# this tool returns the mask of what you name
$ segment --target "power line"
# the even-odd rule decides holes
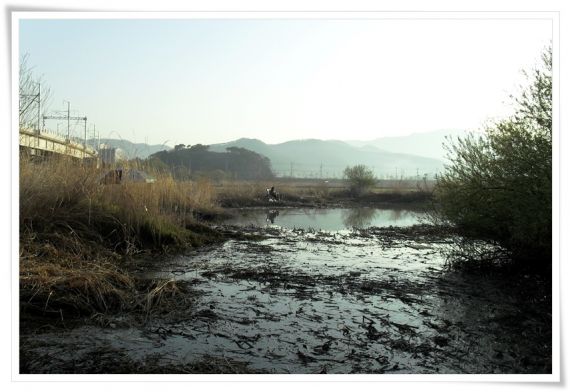
[[[75,116],[70,116],[70,102],[66,101],[68,105],[67,110],[67,115],[65,116],[45,115],[41,118],[43,118],[44,129],[45,127],[45,119],[60,120],[67,120],[67,141],[70,142],[70,120],[80,120],[84,122],[84,129],[83,150],[83,154],[85,158],[86,143],[87,139],[87,117]]]

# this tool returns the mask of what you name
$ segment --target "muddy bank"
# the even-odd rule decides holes
[[[304,195],[289,193],[281,194],[278,200],[269,200],[265,194],[261,193],[245,197],[241,195],[226,194],[219,196],[218,201],[221,207],[226,208],[269,207],[320,208],[350,208],[363,207],[394,208],[415,209],[419,210],[429,208],[433,200],[433,196],[431,192],[396,192],[368,193],[357,196],[351,194],[347,191],[337,191],[324,194]]]
[[[135,372],[198,372],[203,363],[232,364],[210,368],[215,372],[310,373],[551,373],[551,310],[548,285],[532,275],[507,279],[498,275],[466,274],[448,269],[440,252],[452,241],[451,235],[428,226],[406,228],[379,228],[326,232],[312,230],[223,226],[217,229],[237,238],[158,263],[154,260],[140,260],[131,268],[142,279],[167,279],[188,284],[191,289],[167,309],[141,317],[132,315],[106,316],[104,322],[92,319],[79,326],[38,329],[21,334],[22,370],[31,373],[88,372],[112,372],[115,368]],[[92,353],[98,361],[89,360]]]

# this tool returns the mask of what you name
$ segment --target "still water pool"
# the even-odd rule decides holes
[[[174,292],[176,300],[145,314],[102,315],[101,319],[76,328],[37,330],[20,336],[29,373],[101,372],[102,368],[120,372],[137,371],[147,363],[165,367],[203,363],[237,361],[251,371],[282,374],[321,373],[398,373],[479,374],[502,373],[552,373],[552,322],[548,297],[533,295],[528,299],[530,278],[523,284],[493,275],[466,273],[449,269],[445,262],[444,251],[456,241],[455,237],[424,226],[402,228],[425,221],[425,214],[404,210],[368,208],[310,209],[238,209],[222,229],[233,234],[226,242],[159,261],[143,258],[133,261],[132,270],[141,281],[171,282],[184,289]],[[144,301],[161,301],[162,294],[149,294]]]
[[[310,229],[333,231],[355,228],[398,226],[410,226],[421,223],[425,223],[426,217],[425,213],[399,209],[384,209],[364,207],[360,208],[345,208],[323,209],[308,208],[304,209],[298,208],[266,209],[243,209],[235,210],[235,215],[224,223],[233,225],[262,227],[273,226],[287,228]]]
[[[99,325],[86,325],[76,328],[36,331],[21,336],[28,360],[27,367],[31,373],[99,372],[101,368],[122,372],[148,364],[165,366],[211,363],[212,356],[222,362],[236,361],[260,373],[337,373],[399,373],[480,374],[503,373],[550,373],[552,369],[551,319],[548,302],[529,301],[519,294],[520,285],[493,275],[468,274],[448,269],[441,251],[453,241],[454,237],[435,234],[424,225],[408,230],[393,228],[375,228],[332,232],[266,227],[234,227],[243,237],[164,260],[139,260],[135,265],[141,279],[169,282],[192,289],[179,292],[169,306],[146,314],[142,320],[135,314],[111,315]]]

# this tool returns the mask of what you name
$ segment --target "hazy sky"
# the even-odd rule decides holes
[[[296,20],[292,19],[174,20],[20,20],[20,53],[29,55],[29,62],[52,90],[51,111],[63,110],[69,100],[74,115],[87,115],[90,129],[94,123],[102,136],[155,144],[209,144],[228,141],[242,137],[257,138],[272,144],[292,139],[368,139],[441,129],[475,129],[490,119],[510,113],[509,97],[524,80],[520,71],[537,65],[542,49],[551,41],[552,21],[533,19],[454,19]],[[53,120],[45,125],[55,128]]]

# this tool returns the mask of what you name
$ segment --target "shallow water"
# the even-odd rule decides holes
[[[58,363],[81,362],[77,355],[101,348],[111,348],[139,361],[154,360],[166,365],[196,361],[207,355],[246,362],[251,369],[272,373],[542,373],[550,370],[549,324],[537,304],[524,304],[504,282],[488,277],[465,276],[447,271],[439,251],[450,239],[425,237],[386,231],[338,232],[318,232],[302,230],[264,229],[267,238],[260,241],[246,240],[231,240],[220,246],[175,258],[164,264],[141,264],[141,277],[190,281],[197,292],[193,306],[178,311],[176,316],[155,316],[142,326],[134,327],[117,319],[114,329],[87,326],[62,332],[35,335],[26,339],[45,342],[35,349],[35,356],[50,358],[49,363],[33,362],[29,368],[47,372]]]
[[[398,226],[403,227],[419,224],[426,217],[423,213],[397,209],[385,209],[366,207],[359,208],[328,208],[324,209],[310,208],[240,209],[234,211],[236,215],[225,223],[233,225],[265,227],[269,226],[276,227],[310,229],[333,231],[354,228]]]

